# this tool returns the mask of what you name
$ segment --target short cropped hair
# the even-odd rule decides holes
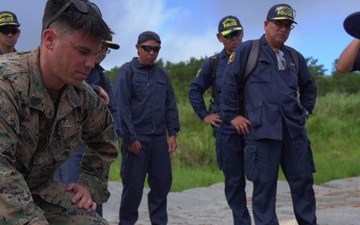
[[[69,0],[47,0],[42,21],[42,31],[53,25],[67,28],[67,29],[79,31],[81,33],[86,36],[98,37],[102,39],[111,35],[111,30],[99,14],[90,8],[89,9],[89,13],[82,13],[76,8],[74,4],[70,4],[70,5],[53,23],[49,24],[48,23],[52,16],[56,14]],[[82,1],[88,3],[90,2],[87,0],[75,0],[78,1]]]

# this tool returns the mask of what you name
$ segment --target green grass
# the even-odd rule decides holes
[[[336,179],[341,179],[354,176],[360,176],[360,94],[349,95],[338,93],[332,93],[318,99],[313,114],[308,121],[306,125],[313,153],[316,170],[314,177],[315,183],[319,184]],[[193,111],[190,105],[186,100],[178,103],[181,126],[181,131],[178,137],[178,150],[172,155],[173,169],[173,183],[171,191],[182,191],[186,189],[197,187],[207,186],[224,180],[222,172],[218,170],[216,166],[215,149],[215,141],[212,134],[212,128],[200,121]],[[120,181],[120,158],[111,166],[110,176],[110,180],[116,181]],[[284,180],[284,175],[280,172],[279,180]]]
[[[177,166],[173,166],[173,182],[172,186],[171,191],[178,192],[188,189],[196,187],[204,187],[209,186],[215,183],[224,182],[223,172],[218,169],[204,166],[185,167]]]
[[[360,175],[360,110],[360,94],[348,95],[340,93],[332,93],[318,99],[316,106],[312,115],[308,121],[306,126],[311,143],[316,170],[314,174],[314,179],[316,184],[320,184],[326,182],[336,179],[340,179]],[[282,174],[279,179],[285,179]]]
[[[178,163],[174,163],[174,157],[172,157],[173,164],[172,169],[173,177],[173,181],[171,189],[172,192],[180,192],[184,190],[196,187],[200,187],[209,186],[215,183],[224,182],[223,172],[219,170],[215,164],[211,166],[197,165],[199,166],[182,166]],[[109,176],[109,180],[114,181],[121,181],[120,176],[120,172],[121,158],[119,158],[112,164]],[[146,182],[144,186],[147,186]]]

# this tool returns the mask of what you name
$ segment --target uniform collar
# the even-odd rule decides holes
[[[45,115],[49,118],[53,117],[55,113],[55,108],[48,92],[44,85],[41,77],[40,68],[40,64],[39,60],[40,56],[40,47],[32,52],[29,57],[29,72],[30,80],[29,101],[29,105],[34,108],[39,110],[45,113]],[[67,85],[66,84],[61,94],[60,101],[65,103],[59,109],[57,115],[59,118],[70,112],[74,108],[79,106],[82,104],[82,100],[77,91],[75,87]]]
[[[0,48],[0,55],[4,54],[1,50]],[[14,47],[14,51],[12,52],[17,52],[17,51]]]
[[[104,72],[105,69],[99,64],[96,64],[94,69],[95,69],[100,73]]]
[[[149,70],[155,67],[156,65],[156,63],[154,63],[154,64],[150,66],[146,66],[142,64],[138,61],[138,57],[134,57],[132,61],[133,65],[138,69],[143,68]]]
[[[219,58],[221,58],[225,57],[229,58],[230,55],[228,54],[227,53],[224,47],[223,50],[218,54]]]

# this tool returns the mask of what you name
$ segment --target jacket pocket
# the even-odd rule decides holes
[[[46,184],[36,189],[32,190],[32,194],[35,195],[39,196],[43,201],[59,206],[65,209],[69,209],[70,208],[72,204],[71,200],[74,196],[76,194],[71,191],[66,191],[66,187],[64,184],[57,180],[51,180]]]
[[[249,107],[246,111],[246,117],[251,121],[252,125],[253,128],[257,127],[261,125],[262,107],[262,105],[259,105],[251,108]]]
[[[53,138],[61,141],[54,142],[49,145],[49,148],[54,158],[57,163],[61,163],[69,159],[71,156],[75,151],[74,149],[78,149],[80,147],[84,145],[84,143],[82,139],[82,131],[83,130],[80,129],[76,130],[69,130],[66,137],[62,136],[59,136],[55,134],[55,138]]]

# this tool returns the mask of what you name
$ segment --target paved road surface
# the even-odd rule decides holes
[[[171,192],[168,197],[168,205],[169,225],[229,225],[233,224],[231,212],[226,202],[223,191],[223,183],[219,183],[208,187],[197,188],[186,190],[182,192]],[[314,187],[316,193],[318,225],[360,225],[360,177],[354,177],[341,180],[332,181],[319,186]],[[288,186],[285,181],[278,181],[277,208],[277,213],[281,225],[297,225],[293,215],[291,199]],[[111,196],[108,202],[104,204],[104,216],[109,222],[112,225],[118,224],[118,215],[119,205],[122,188],[121,183],[115,182],[110,182],[109,185]],[[146,204],[148,189],[144,190],[142,202],[139,209],[139,219],[136,225],[150,225],[147,210],[147,202]],[[246,191],[248,197],[248,207],[251,213],[251,201],[252,183],[248,181]]]

